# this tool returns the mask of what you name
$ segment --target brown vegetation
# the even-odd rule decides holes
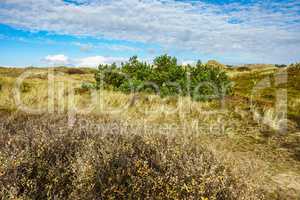
[[[77,117],[76,122],[72,128],[67,126],[67,117],[63,115],[59,116],[50,115],[32,116],[21,114],[15,114],[9,117],[2,113],[0,124],[1,129],[0,156],[1,160],[0,173],[0,196],[4,199],[145,199],[216,199],[220,200],[235,199],[262,199],[261,193],[242,181],[246,178],[231,172],[230,166],[226,166],[216,159],[212,153],[195,142],[197,138],[190,136],[179,135],[175,133],[170,135],[142,133],[136,128],[126,129],[126,133],[121,131],[124,127],[120,122],[114,122],[119,128],[111,131],[108,119],[89,119]],[[97,130],[97,126],[101,125],[102,129]]]

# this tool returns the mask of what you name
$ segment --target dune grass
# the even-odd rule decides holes
[[[24,104],[31,108],[46,108],[44,113],[36,115],[23,114],[15,103],[13,89],[17,78],[25,69],[7,69],[0,69],[0,91],[1,129],[3,140],[1,155],[2,161],[6,160],[0,172],[7,182],[2,182],[1,191],[7,198],[20,197],[18,198],[51,197],[72,198],[89,193],[91,199],[100,194],[105,194],[104,198],[115,196],[127,198],[149,197],[153,193],[157,194],[157,198],[177,199],[199,197],[211,199],[296,199],[300,192],[298,181],[300,176],[299,137],[296,123],[299,116],[299,104],[298,71],[288,72],[288,114],[292,124],[287,134],[281,135],[269,126],[256,121],[249,109],[249,99],[251,91],[256,82],[275,73],[278,69],[251,69],[243,72],[231,70],[231,79],[236,83],[233,95],[227,98],[224,107],[220,101],[196,102],[186,97],[170,97],[162,99],[156,95],[138,94],[126,94],[114,91],[93,91],[82,87],[82,83],[94,83],[93,70],[71,70],[70,74],[67,68],[55,68],[54,92],[53,101],[49,101],[49,83],[47,79],[48,69],[30,69],[45,75],[33,75],[27,78],[21,88],[21,98]],[[275,87],[262,90],[255,98],[256,106],[263,110],[273,109],[275,97],[271,95]],[[164,174],[151,164],[153,154],[163,157],[164,161],[159,163],[159,168],[165,168]],[[94,125],[115,124],[125,130],[125,134],[117,132],[114,125],[100,131]],[[73,117],[70,130],[68,107],[75,104],[78,113],[71,113]],[[99,182],[98,170],[107,175],[104,182]],[[218,175],[223,176],[229,181],[221,185]],[[14,151],[17,156],[17,164],[10,160]],[[108,157],[99,158],[100,152],[108,152]],[[81,126],[80,120],[89,125],[87,129]],[[127,187],[129,180],[138,186]],[[223,170],[216,172],[210,170],[221,167]],[[8,144],[12,152],[4,151]],[[32,176],[34,170],[42,176]],[[54,146],[60,147],[55,151],[50,150]],[[82,112],[91,105],[89,112]],[[277,88],[283,88],[287,85],[281,84]],[[12,178],[11,172],[19,175]],[[55,159],[49,161],[47,155]],[[36,183],[46,181],[40,186]],[[118,178],[111,174],[120,174]],[[191,163],[199,167],[191,167]],[[13,182],[17,183],[14,185],[7,184]],[[105,168],[98,163],[104,163]],[[207,181],[207,176],[213,182]],[[140,168],[146,171],[139,172]],[[66,184],[65,189],[60,187]],[[206,166],[211,166],[205,171]],[[33,143],[28,142],[33,139]],[[169,173],[169,177],[164,176]]]

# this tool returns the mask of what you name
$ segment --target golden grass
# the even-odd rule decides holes
[[[94,83],[93,74],[88,71],[83,74],[65,74],[66,68],[53,70],[57,73],[54,79],[54,95],[49,94],[48,88],[50,84],[47,80],[48,69],[32,69],[34,71],[42,72],[46,75],[35,75],[26,79],[25,83],[29,86],[29,90],[21,92],[21,98],[24,104],[32,108],[42,108],[60,114],[66,114],[70,106],[74,105],[83,116],[92,117],[106,121],[122,121],[130,126],[147,127],[153,131],[171,135],[172,133],[197,136],[197,142],[214,152],[224,163],[235,161],[236,170],[246,169],[242,173],[253,172],[253,178],[252,183],[257,186],[264,185],[268,195],[278,199],[283,198],[281,194],[291,194],[290,199],[299,194],[300,188],[293,188],[297,193],[292,193],[290,188],[280,185],[282,191],[276,192],[276,188],[279,184],[271,178],[279,174],[294,173],[300,177],[300,152],[298,147],[299,139],[294,133],[298,131],[295,125],[288,131],[288,135],[280,135],[266,123],[258,123],[250,111],[248,98],[252,87],[261,79],[274,73],[276,69],[253,69],[243,72],[232,70],[232,79],[236,84],[233,97],[228,97],[223,110],[219,101],[205,102],[196,102],[187,97],[171,97],[163,99],[155,95],[137,94],[128,95],[120,92],[112,91],[77,90],[73,88],[81,88],[81,83]],[[25,71],[21,69],[0,69],[0,82],[2,86],[0,93],[0,110],[9,110],[14,111],[18,110],[12,89],[16,82],[16,77]],[[276,117],[273,112],[274,100],[265,95],[269,90],[262,90],[262,94],[256,99],[258,115],[265,113],[264,119],[276,124]],[[298,77],[288,80],[288,113],[294,113],[294,116],[298,116],[299,94],[292,84]],[[82,111],[91,106],[88,112]],[[59,72],[64,72],[64,75],[59,75]],[[249,164],[247,159],[254,162]],[[252,168],[252,164],[258,165]],[[68,113],[72,115],[77,113]]]

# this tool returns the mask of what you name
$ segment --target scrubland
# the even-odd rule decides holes
[[[82,85],[95,84],[94,77],[95,69],[85,69],[55,68],[51,69],[31,68],[22,69],[0,68],[0,161],[0,196],[4,199],[170,199],[298,199],[300,195],[300,132],[299,128],[300,118],[300,70],[295,68],[262,67],[248,68],[225,69],[234,85],[233,92],[222,101],[215,100],[203,102],[193,101],[190,97],[174,96],[162,98],[156,95],[143,93],[135,94],[126,94],[119,91],[107,90],[96,90]],[[279,121],[283,114],[275,111],[278,107],[278,98],[283,100],[285,89],[287,95],[286,126],[283,131]],[[20,85],[16,85],[18,79],[26,70],[30,75]],[[16,98],[16,91],[20,91],[20,99]],[[53,93],[49,92],[49,83],[53,89]]]

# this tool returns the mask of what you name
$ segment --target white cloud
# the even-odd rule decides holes
[[[43,60],[44,61],[48,64],[53,65],[66,65],[70,64],[70,61],[68,57],[64,55],[60,54],[56,55],[50,55],[46,56]]]
[[[118,44],[102,43],[97,43],[93,44],[91,43],[87,43],[73,42],[72,45],[79,47],[80,51],[85,52],[89,52],[93,50],[106,50],[122,52],[128,52],[130,51],[135,53],[141,50],[140,48],[127,45]]]
[[[118,57],[95,56],[94,56],[79,58],[69,58],[68,56],[61,54],[57,54],[59,55],[49,55],[42,59],[47,65],[69,65],[81,67],[96,67],[100,64],[110,64],[114,63],[119,64],[122,62],[124,62],[128,61],[128,58]]]
[[[119,64],[128,60],[127,58],[115,57],[111,57],[97,56],[93,56],[91,57],[87,57],[79,59],[76,62],[76,66],[87,67],[96,67],[100,64],[110,64],[115,63]]]
[[[288,62],[300,59],[300,33],[300,2],[289,0],[282,3],[275,1],[261,1],[247,6],[236,3],[223,6],[210,4],[199,1],[183,2],[172,0],[121,0],[117,1],[111,0],[73,0],[78,4],[66,3],[61,0],[1,0],[0,7],[0,22],[14,26],[31,30],[41,30],[50,31],[61,34],[83,35],[122,40],[138,41],[148,43],[157,43],[167,49],[177,49],[181,51],[188,51],[208,56],[236,58],[236,60],[246,59],[247,61],[266,62]]]
[[[192,65],[192,66],[196,65],[197,61],[193,60],[184,60],[178,63],[181,63],[179,64],[186,65]]]

